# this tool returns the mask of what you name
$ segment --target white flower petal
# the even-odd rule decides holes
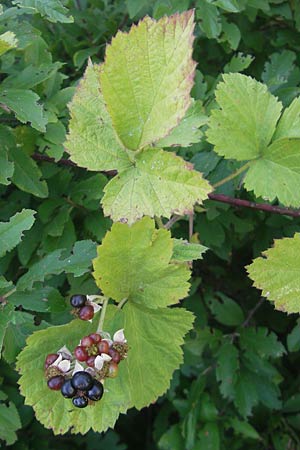
[[[71,364],[69,360],[65,359],[63,360],[58,364],[58,368],[63,372],[65,373],[69,371],[70,369]]]
[[[62,360],[63,359],[61,354],[59,354],[58,358],[50,365],[53,366],[57,367]]]
[[[94,364],[94,365],[97,370],[101,370],[103,366],[104,362],[103,358],[102,357],[98,355],[95,359]]]
[[[111,341],[111,337],[109,333],[107,332],[103,332],[102,330],[101,335],[102,339],[104,340]]]
[[[84,371],[84,367],[76,360],[74,369],[72,373],[73,375],[77,372],[82,371]]]
[[[104,353],[103,354],[102,352],[101,357],[103,360],[104,361],[110,361],[112,359],[111,356],[108,355]]]
[[[113,337],[113,341],[116,342],[121,343],[125,343],[127,342],[126,338],[125,340],[124,329],[121,329],[117,331],[116,331]]]
[[[63,359],[72,359],[72,354],[66,346],[63,346],[62,348],[57,351],[57,353],[62,355]]]
[[[103,297],[99,295],[88,295],[86,296],[89,303],[93,302],[93,301],[98,299]]]
[[[93,302],[89,302],[89,304],[93,307],[94,311],[94,313],[97,313],[102,307],[98,304]]]

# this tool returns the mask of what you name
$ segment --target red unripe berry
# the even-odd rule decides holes
[[[121,357],[120,353],[116,350],[112,348],[110,348],[108,353],[111,357],[113,362],[118,363],[120,362],[121,358]]]
[[[77,360],[82,362],[87,360],[88,358],[88,354],[83,346],[77,346],[75,349],[74,353]]]
[[[108,354],[109,352],[109,345],[107,341],[103,340],[97,344],[97,349],[98,347],[99,354],[104,353]]]
[[[62,375],[58,375],[49,379],[47,383],[48,387],[52,390],[60,390],[64,382],[65,381],[63,376]]]
[[[108,377],[113,378],[115,378],[117,376],[118,372],[118,364],[115,362],[111,361],[109,364]]]
[[[91,305],[87,305],[80,308],[79,313],[78,315],[81,320],[91,320],[94,316],[94,310],[92,306]]]
[[[89,356],[87,360],[86,359],[86,364],[90,367],[94,367],[94,362],[96,357],[94,356]]]
[[[58,354],[54,354],[55,353],[51,354],[48,354],[45,360],[45,364],[44,366],[46,370],[50,365],[54,363],[58,357]]]
[[[93,333],[88,336],[93,340],[94,343],[99,343],[101,341],[101,337],[100,335],[96,333]]]
[[[85,347],[89,347],[94,344],[94,343],[93,339],[89,336],[86,336],[81,339],[81,346]]]

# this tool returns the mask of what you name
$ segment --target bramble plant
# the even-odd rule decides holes
[[[169,14],[167,2],[156,2],[152,18],[146,15],[127,31],[113,29],[114,36],[108,45],[105,33],[99,46],[81,48],[75,54],[72,39],[66,38],[65,54],[72,54],[77,69],[85,68],[82,78],[72,86],[64,87],[63,63],[53,61],[46,41],[30,22],[19,22],[20,17],[39,14],[52,25],[41,29],[46,36],[59,23],[60,34],[77,19],[93,36],[93,18],[78,1],[74,19],[60,0],[40,2],[16,0],[7,8],[0,7],[0,57],[3,76],[0,86],[0,180],[3,197],[3,220],[0,224],[0,327],[0,349],[2,353],[4,379],[16,363],[19,387],[27,409],[32,406],[36,419],[55,434],[101,432],[114,428],[118,418],[134,408],[138,411],[167,399],[155,418],[154,433],[159,450],[244,449],[299,449],[300,410],[299,377],[281,389],[285,377],[293,380],[293,364],[300,349],[300,329],[287,314],[300,312],[299,219],[300,195],[300,70],[290,49],[275,53],[265,65],[261,83],[253,76],[240,73],[249,67],[254,58],[238,53],[225,65],[224,74],[204,77],[197,68],[201,39],[217,40],[226,53],[237,50],[246,16],[250,24],[260,9],[265,15],[285,1],[199,1],[173,5]],[[0,393],[0,440],[12,446],[17,438],[16,432],[32,421],[16,409],[23,402],[18,392],[4,385]],[[126,1],[130,18],[143,16],[148,2]],[[109,7],[116,24],[121,16],[122,3],[101,2]],[[250,326],[259,307],[268,311],[257,326]],[[226,203],[250,207],[253,211],[238,213]],[[291,11],[299,29],[299,7],[292,5]],[[250,198],[243,203],[232,195],[237,191]],[[269,413],[268,425],[263,428],[258,418]],[[260,209],[278,214],[277,219],[268,219]],[[251,253],[235,258],[251,242]],[[241,23],[227,22],[230,16],[239,15]],[[287,369],[281,362],[292,353]],[[280,334],[287,333],[287,350]],[[90,58],[104,51],[94,64]],[[268,236],[263,226],[275,228]],[[248,293],[251,282],[257,289]],[[73,35],[80,34],[74,23]],[[120,448],[113,440],[111,448]]]

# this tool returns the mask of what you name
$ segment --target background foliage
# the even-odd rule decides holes
[[[286,108],[300,92],[299,44],[300,40],[300,7],[298,1],[266,0],[157,0],[100,1],[17,0],[1,2],[0,27],[0,187],[1,192],[0,225],[0,294],[7,293],[16,282],[22,291],[1,299],[0,342],[3,346],[0,367],[0,435],[2,446],[20,450],[68,448],[120,450],[139,448],[169,450],[268,449],[283,450],[300,448],[300,396],[299,392],[300,326],[296,316],[279,313],[270,303],[260,300],[259,291],[252,287],[244,267],[272,244],[274,238],[289,237],[300,230],[300,219],[233,207],[210,200],[196,210],[193,238],[209,248],[202,261],[194,262],[191,292],[183,305],[196,314],[194,332],[186,339],[184,364],[175,372],[170,389],[156,404],[138,413],[134,409],[118,420],[115,430],[102,435],[90,432],[85,436],[55,436],[36,421],[32,409],[25,405],[17,387],[16,357],[30,334],[51,324],[64,324],[70,321],[68,295],[78,292],[93,294],[98,291],[91,274],[91,261],[96,255],[96,242],[100,242],[111,225],[98,206],[109,177],[65,164],[41,161],[37,153],[58,160],[65,156],[63,145],[69,120],[67,107],[90,56],[94,62],[102,62],[106,44],[119,29],[127,30],[131,24],[147,14],[159,19],[162,15],[195,7],[197,22],[193,56],[198,64],[192,96],[203,101],[207,114],[215,104],[214,91],[222,73],[242,72],[264,82]],[[214,184],[240,167],[241,162],[225,159],[211,151],[212,146],[204,139],[190,147],[178,149],[177,153],[194,164]],[[241,177],[218,187],[217,192],[250,200],[263,201],[241,188]],[[182,220],[172,227],[174,237],[188,239],[188,221]]]

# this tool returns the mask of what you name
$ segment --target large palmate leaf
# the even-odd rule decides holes
[[[49,328],[35,333],[29,337],[27,345],[18,358],[17,367],[21,374],[20,383],[22,393],[25,397],[25,403],[33,406],[38,420],[42,422],[45,427],[51,428],[55,434],[64,433],[70,429],[74,433],[86,433],[91,427],[94,431],[103,432],[109,427],[113,427],[120,413],[125,413],[128,408],[134,406],[140,409],[154,401],[167,390],[173,371],[179,366],[183,359],[181,347],[184,336],[192,326],[193,318],[192,314],[183,309],[167,309],[163,308],[155,310],[128,303],[121,312],[114,306],[109,306],[106,313],[104,329],[112,334],[117,328],[124,327],[129,346],[128,358],[120,363],[118,377],[114,379],[106,379],[105,384],[105,392],[103,398],[92,407],[79,410],[73,407],[71,401],[63,398],[59,392],[50,391],[47,387],[43,371],[43,367],[45,355],[54,351],[65,344],[71,349],[75,347],[81,337],[95,330],[96,325],[76,320],[67,325]],[[36,377],[32,383],[32,372]]]
[[[299,99],[295,99],[291,105],[284,111],[278,123],[281,109],[281,103],[267,91],[267,87],[249,77],[239,74],[224,75],[224,82],[220,83],[217,89],[216,97],[221,109],[213,110],[210,121],[210,127],[207,132],[208,140],[215,145],[215,151],[221,155],[239,160],[250,160],[248,171],[244,179],[245,188],[250,191],[254,191],[255,195],[272,201],[277,198],[280,202],[288,206],[300,206],[300,195],[298,187],[300,180],[300,138],[299,129],[300,106]]]
[[[275,308],[288,313],[300,313],[300,301],[299,297],[300,287],[300,262],[299,258],[300,246],[300,234],[298,233],[292,238],[286,238],[275,241],[274,247],[269,249],[263,253],[263,257],[256,258],[247,268],[250,277],[253,281],[255,287],[262,290],[262,294],[270,301],[274,302]]]
[[[14,33],[10,31],[8,31],[0,35],[0,56],[5,53],[9,50],[16,47],[18,42],[16,38]]]
[[[190,92],[193,82],[195,67],[195,63],[192,59],[192,50],[194,21],[194,12],[190,10],[170,17],[165,16],[158,21],[145,17],[137,26],[133,26],[128,33],[118,32],[111,45],[107,47],[105,61],[101,68],[100,78],[103,95],[115,129],[120,139],[127,148],[134,150],[142,148],[166,136],[179,122],[183,117],[190,104]]]
[[[6,253],[14,248],[20,243],[23,236],[23,232],[30,229],[35,221],[34,217],[35,211],[28,209],[23,209],[22,211],[12,216],[8,222],[0,222],[0,258]]]
[[[132,223],[144,215],[169,217],[174,213],[183,215],[193,211],[193,207],[196,202],[200,203],[206,198],[211,190],[209,182],[202,178],[202,174],[194,170],[191,164],[171,153],[155,149],[147,149],[136,155],[135,164],[112,179],[105,187],[105,194],[102,201],[105,214],[110,216],[115,221],[121,220]]]
[[[282,106],[280,102],[273,96],[269,93],[266,86],[247,76],[240,74],[225,74],[223,77],[224,82],[219,83],[216,92],[216,98],[220,108],[213,110],[209,121],[209,128],[207,132],[208,141],[215,146],[214,150],[219,154],[227,158],[233,158],[237,160],[249,160],[256,159],[270,142],[275,130],[276,124],[279,118]]]
[[[94,267],[94,275],[96,282],[105,295],[119,301],[125,298],[152,308],[170,305],[176,303],[187,295],[189,287],[188,281],[190,273],[186,265],[170,263],[173,252],[173,241],[168,230],[157,230],[153,221],[147,216],[130,227],[126,224],[116,223],[112,226],[112,230],[106,234],[102,244],[98,249],[98,257],[93,261]]]
[[[106,109],[104,101],[100,89],[99,74],[100,66],[94,65],[89,65],[86,70],[85,75],[78,87],[71,103],[69,107],[71,116],[69,127],[69,132],[65,146],[73,161],[79,165],[90,170],[99,170],[123,169],[130,165],[128,157],[118,140],[112,126],[111,119]]]

